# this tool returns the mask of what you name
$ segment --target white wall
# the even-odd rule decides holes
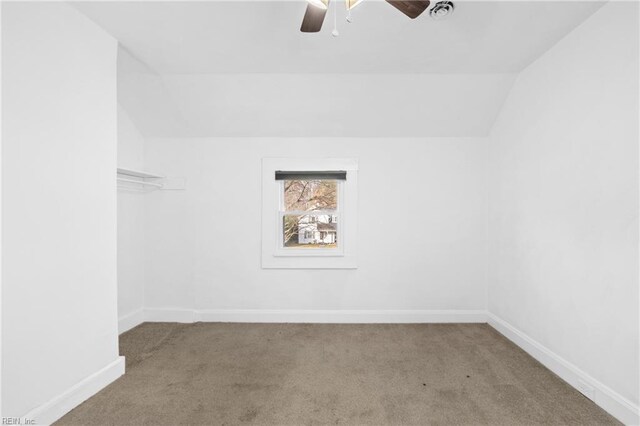
[[[486,139],[433,139],[222,139],[147,139],[145,162],[149,168],[168,175],[187,178],[186,191],[157,191],[147,197],[146,224],[146,274],[145,303],[148,308],[181,308],[205,310],[458,310],[484,310],[486,306],[486,245],[487,241],[486,166]],[[261,158],[285,156],[359,158],[359,249],[357,270],[261,270]]]
[[[636,405],[639,399],[638,292],[638,5],[634,2],[611,2],[604,7],[519,75],[492,132],[490,154],[490,237],[489,311]]]
[[[42,407],[60,408],[53,399],[65,394],[69,389],[105,367],[122,364],[118,358],[116,296],[116,189],[114,181],[116,162],[116,41],[71,7],[60,3],[3,3],[2,30],[2,138],[2,246],[2,398],[3,416],[42,414]],[[82,388],[61,403],[75,404]]]
[[[153,125],[140,128],[144,136],[163,137],[428,137],[486,137],[515,78],[514,74],[255,74],[221,74],[171,75],[162,76],[162,86],[152,85],[155,80],[152,76],[147,81],[139,74],[129,80],[143,83],[132,88],[137,94],[137,106],[131,106],[132,117]],[[169,99],[179,112],[179,117],[165,118],[170,109],[161,103],[161,99]],[[156,90],[152,98],[146,90],[150,87],[162,88],[163,97]]]
[[[2,302],[3,272],[2,262],[3,257],[2,252],[3,241],[2,232],[2,210],[3,212],[2,204],[2,185],[3,181],[2,176],[2,165],[3,161],[2,146],[3,135],[1,133],[2,121],[1,117],[3,116],[2,107],[3,102],[0,101],[0,331],[2,330]],[[2,381],[2,358],[3,360],[2,351],[3,353],[2,337],[0,333],[0,417],[4,414],[2,402],[3,400]],[[0,61],[0,100],[2,99],[2,67]],[[2,12],[3,8],[0,4],[0,25],[2,21]],[[2,39],[1,28],[0,29],[0,44]]]
[[[148,138],[231,137],[486,137],[515,79],[515,74],[278,74],[268,73],[222,74],[182,74],[160,75],[125,51],[119,55],[118,100],[127,111],[143,136]]]
[[[117,258],[118,266],[118,316],[122,321],[120,332],[137,322],[136,317],[141,315],[141,310],[144,306],[144,282],[145,278],[144,259],[144,198],[146,194],[125,185],[119,188],[117,200],[118,204],[117,215],[118,233],[117,242],[118,254]],[[118,109],[118,167],[136,170],[144,170],[144,140],[126,111],[119,104]]]

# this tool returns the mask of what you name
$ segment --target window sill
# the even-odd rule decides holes
[[[262,259],[262,268],[265,269],[357,269],[356,259],[344,256],[294,256],[274,256],[272,257],[266,257]]]

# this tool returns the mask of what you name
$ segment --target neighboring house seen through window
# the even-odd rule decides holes
[[[339,237],[338,222],[338,213],[339,198],[338,193],[339,181],[334,179],[297,179],[293,180],[283,180],[282,191],[283,210],[282,243],[284,248],[332,249],[337,247]]]

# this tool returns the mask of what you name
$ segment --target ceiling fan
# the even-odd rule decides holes
[[[303,32],[311,33],[320,31],[327,11],[330,0],[307,0],[308,4],[305,13],[300,30]],[[413,20],[421,15],[430,5],[430,0],[387,0],[385,1]],[[345,0],[347,10],[349,11],[356,6],[360,4],[363,0]],[[438,3],[431,12],[432,17],[436,18],[442,11],[438,12],[434,15],[435,9],[442,3],[448,4],[451,11],[453,10],[453,4],[449,1],[444,1]],[[448,15],[449,10],[445,11]]]

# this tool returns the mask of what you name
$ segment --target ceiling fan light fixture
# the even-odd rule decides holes
[[[454,11],[455,7],[453,2],[446,0],[436,3],[435,5],[429,12],[430,16],[435,20],[440,20],[448,18]]]
[[[345,0],[345,2],[347,10],[350,10],[362,3],[363,0]]]
[[[326,10],[328,1],[322,0],[307,0],[307,2],[311,5],[320,9]]]

